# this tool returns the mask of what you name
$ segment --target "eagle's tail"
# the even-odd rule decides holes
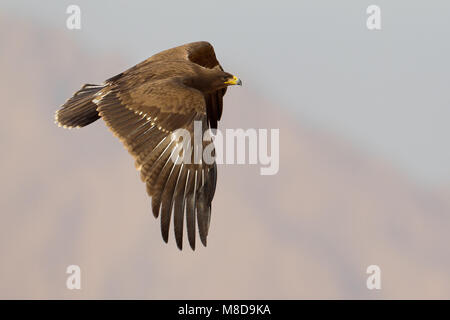
[[[97,111],[97,105],[92,102],[96,93],[100,91],[105,85],[84,84],[71,98],[67,100],[55,114],[55,123],[66,128],[81,127],[85,126],[99,119],[99,115]]]

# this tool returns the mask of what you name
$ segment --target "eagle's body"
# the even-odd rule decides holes
[[[65,127],[82,127],[102,118],[113,132],[119,138],[134,157],[142,179],[147,184],[147,192],[152,198],[152,210],[155,217],[161,216],[161,229],[163,238],[167,243],[170,223],[173,214],[175,236],[178,247],[182,249],[183,223],[185,215],[189,242],[195,250],[195,232],[197,223],[202,243],[206,246],[206,241],[211,213],[211,203],[214,195],[216,183],[216,165],[203,162],[197,164],[172,162],[171,155],[175,152],[176,142],[172,134],[178,129],[186,129],[193,137],[194,121],[200,121],[204,132],[209,128],[216,128],[222,114],[223,96],[228,85],[241,84],[240,80],[223,70],[216,58],[213,47],[208,42],[195,42],[160,52],[135,66],[107,80],[101,85],[85,85],[57,111],[55,118],[58,124]]]

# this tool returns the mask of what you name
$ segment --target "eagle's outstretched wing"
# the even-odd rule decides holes
[[[183,228],[183,222],[185,214],[189,244],[195,250],[196,220],[198,225],[201,242],[206,246],[211,212],[211,202],[214,195],[216,184],[216,163],[208,164],[203,162],[199,164],[191,163],[175,163],[172,156],[177,150],[177,143],[180,139],[177,135],[177,129],[187,129],[193,142],[194,140],[194,121],[200,121],[204,132],[207,128],[206,103],[202,93],[195,89],[187,87],[177,78],[171,78],[156,81],[147,81],[136,87],[130,88],[123,88],[118,84],[113,83],[103,89],[93,101],[98,105],[97,110],[99,114],[113,132],[123,143],[135,159],[136,168],[140,171],[142,180],[146,183],[148,193],[152,198],[152,210],[155,217],[161,216],[161,230],[163,239],[167,242],[172,213],[173,212],[174,229],[177,246],[182,250]],[[195,145],[191,143],[191,149]]]

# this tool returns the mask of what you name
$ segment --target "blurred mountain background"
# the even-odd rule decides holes
[[[169,245],[163,244],[158,223],[150,213],[150,201],[134,167],[132,158],[101,121],[80,130],[64,130],[53,124],[53,112],[84,83],[97,83],[138,62],[125,57],[126,49],[97,53],[91,50],[78,38],[68,37],[68,30],[41,25],[28,16],[0,16],[0,83],[3,113],[0,119],[1,166],[0,231],[0,298],[65,299],[91,298],[216,299],[388,298],[450,298],[450,255],[447,247],[450,240],[450,189],[442,183],[432,185],[420,183],[399,166],[380,154],[363,150],[341,136],[305,122],[261,91],[244,88],[233,88],[227,92],[221,128],[280,128],[280,172],[273,176],[260,176],[258,166],[219,166],[218,186],[213,204],[213,214],[207,248],[199,247],[194,253],[187,248],[181,252],[176,248],[171,230]],[[366,267],[372,264],[379,265],[382,271],[382,290],[369,291],[366,287]],[[82,289],[70,291],[66,287],[66,266],[78,264],[82,271]],[[228,71],[235,72],[239,64],[230,69],[218,50],[218,57]],[[157,46],[149,55],[165,48]]]

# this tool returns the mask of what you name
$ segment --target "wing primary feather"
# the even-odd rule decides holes
[[[148,194],[152,197],[152,211],[156,219],[159,215],[159,211],[161,202],[161,189],[167,177],[163,175],[163,171],[166,166],[167,162],[173,163],[169,158],[172,152],[168,152],[169,146],[155,162],[149,173],[148,178],[145,180],[147,185],[147,190]]]
[[[162,236],[165,242],[168,242],[169,232],[171,217],[173,201],[174,191],[178,180],[180,167],[181,165],[177,164],[173,164],[173,162],[169,160],[168,168],[172,167],[168,177],[165,182],[164,185],[161,198],[161,230]],[[163,174],[164,170],[163,171],[161,174]]]
[[[183,239],[183,214],[185,203],[185,195],[187,176],[188,171],[183,163],[181,165],[180,174],[178,180],[173,198],[174,198],[173,210],[174,212],[174,231],[177,247],[182,251]]]
[[[210,210],[209,203],[209,199],[206,180],[205,169],[200,171],[201,179],[200,188],[197,189],[196,206],[197,216],[197,220],[199,231],[200,238],[202,243],[206,248],[207,244],[207,237],[209,225]]]
[[[162,199],[162,195],[167,181],[174,165],[174,162],[170,159],[175,151],[175,149],[169,146],[166,150],[163,156],[156,161],[150,177],[147,181],[148,186],[150,181],[150,190],[152,198],[152,203],[154,215],[158,210],[159,211]]]
[[[194,169],[190,169],[188,173],[188,178],[186,186],[186,222],[188,238],[189,243],[192,250],[195,250],[196,222],[195,224],[196,217],[195,214],[195,193],[197,177],[197,171]]]

